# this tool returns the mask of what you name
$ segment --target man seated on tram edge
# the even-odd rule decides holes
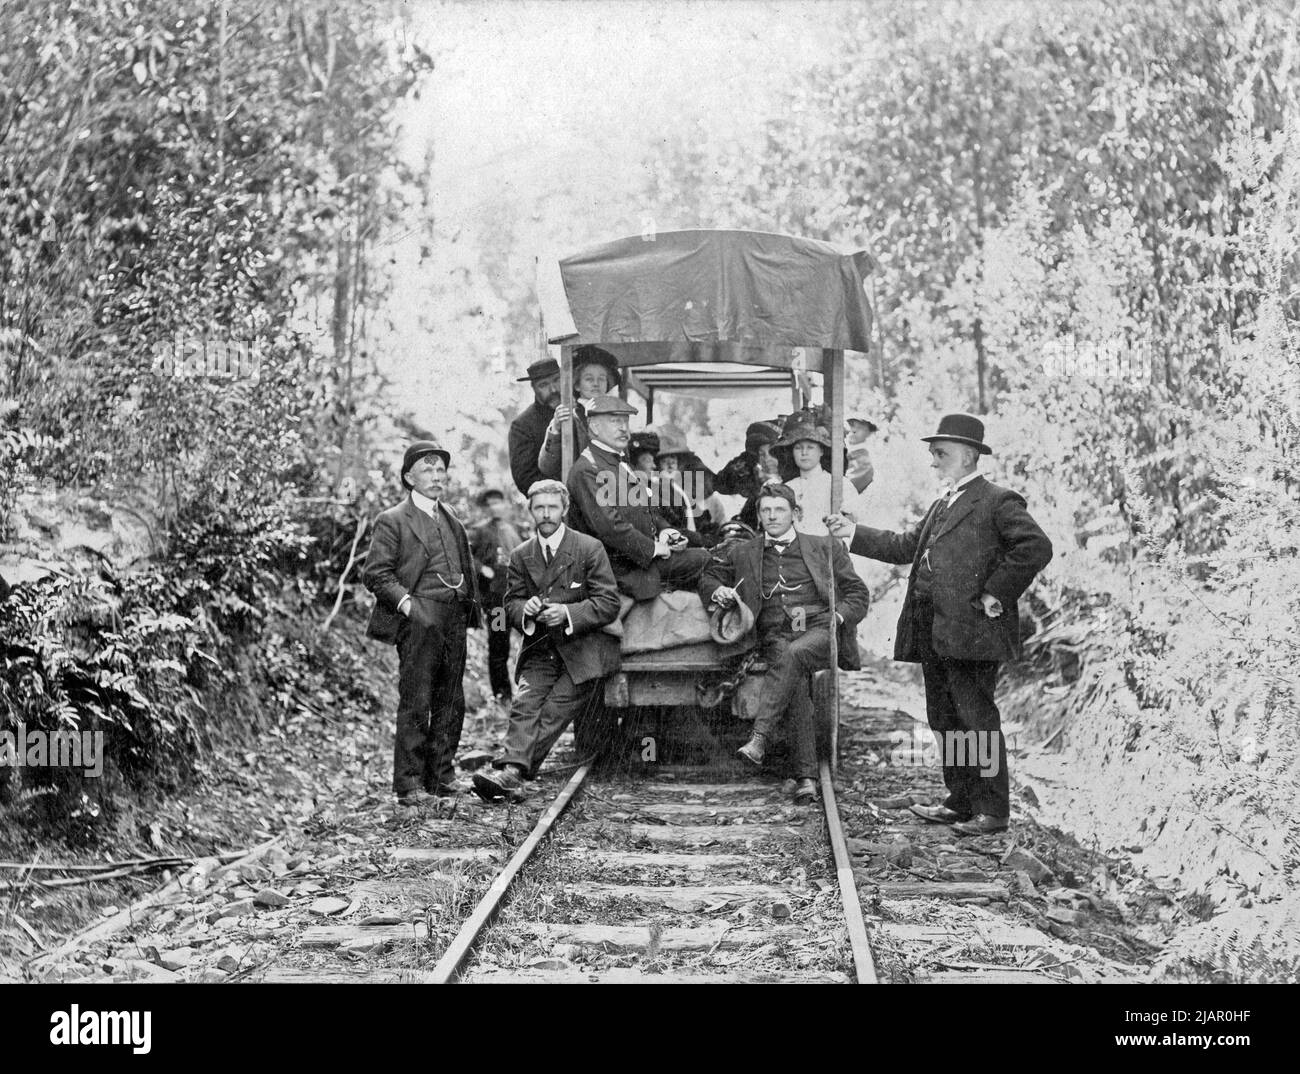
[[[686,537],[653,506],[654,496],[643,475],[632,469],[625,453],[630,440],[629,416],[639,412],[619,397],[607,394],[594,400],[586,410],[591,442],[577,457],[566,480],[572,500],[570,523],[575,530],[597,538],[605,546],[621,593],[635,600],[652,599],[664,590],[694,589],[710,557],[706,549],[689,547]]]
[[[816,740],[810,688],[812,672],[830,667],[831,649],[830,585],[833,571],[839,668],[854,671],[861,667],[855,628],[869,610],[869,590],[854,571],[841,539],[798,531],[794,528],[795,494],[786,484],[768,483],[759,493],[758,511],[764,535],[732,545],[723,557],[715,557],[698,587],[703,602],[727,609],[743,605],[756,624],[760,657],[767,665],[751,738],[739,751],[741,758],[760,767],[776,734],[783,733],[790,750],[790,774],[796,781],[794,800],[799,805],[815,800],[817,767]]]

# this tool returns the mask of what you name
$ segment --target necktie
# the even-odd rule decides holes
[[[553,554],[549,544],[543,544],[542,549],[544,562],[548,567],[553,559]]]
[[[774,541],[768,541],[768,547],[775,549],[779,555],[784,555],[789,546],[793,542],[787,541],[782,542]]]

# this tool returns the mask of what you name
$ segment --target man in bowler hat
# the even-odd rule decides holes
[[[466,629],[480,622],[475,570],[465,529],[443,502],[450,454],[431,441],[416,441],[406,448],[399,477],[408,494],[401,503],[381,513],[376,520],[363,575],[364,585],[377,598],[366,633],[370,637],[396,644],[399,658],[398,708],[392,785],[400,807],[417,806],[431,797],[456,794],[454,761],[466,712],[462,681],[466,654]]]
[[[538,460],[560,398],[560,371],[558,362],[551,358],[543,358],[529,365],[526,376],[518,378],[518,382],[530,382],[535,400],[511,424],[508,436],[508,445],[512,478],[518,490],[525,495],[532,485],[544,478]]]
[[[829,526],[837,537],[851,537],[850,552],[884,562],[911,565],[907,592],[898,624],[894,659],[921,663],[926,691],[927,717],[941,750],[947,797],[940,806],[913,805],[912,811],[929,822],[949,824],[961,835],[987,834],[1008,828],[1010,809],[1006,751],[994,696],[1000,662],[1019,658],[1020,646],[1017,600],[1052,557],[1052,544],[1028,512],[1020,494],[989,482],[977,472],[978,459],[992,451],[985,443],[983,422],[969,414],[948,414],[941,419],[936,434],[922,439],[930,443],[931,465],[946,488],[917,525],[900,534],[858,525],[841,516]]]

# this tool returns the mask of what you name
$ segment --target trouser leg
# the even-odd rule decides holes
[[[466,652],[467,612],[463,603],[438,604],[439,620],[442,624],[440,652],[432,692],[429,746],[425,753],[424,788],[433,794],[439,787],[455,783],[455,756],[459,746],[465,715],[463,680]]]
[[[498,605],[484,609],[487,619],[488,641],[488,667],[490,687],[494,697],[509,700],[513,693],[509,670],[510,640],[510,630],[508,622],[501,612],[501,607]]]
[[[518,688],[512,704],[504,751],[498,765],[514,764],[526,772],[530,771],[534,743],[538,740],[542,710],[553,687],[563,671],[562,661],[551,646],[543,646],[536,650],[523,653],[520,658],[522,664],[517,684]]]
[[[538,720],[536,737],[533,743],[527,773],[534,777],[557,740],[570,723],[594,703],[600,680],[594,680],[575,685],[565,670],[556,680],[542,707]]]
[[[394,750],[393,791],[401,794],[422,788],[437,656],[442,643],[442,632],[437,626],[425,627],[405,618],[399,625],[397,643],[399,662],[398,704]]]
[[[763,642],[763,659],[769,664],[753,728],[754,732],[771,738],[780,728],[788,736],[794,778],[815,778],[817,772],[815,729],[810,691],[811,672],[829,666],[830,656],[829,626],[818,623],[797,634],[785,630],[767,635]]]
[[[694,589],[700,577],[710,562],[710,553],[704,548],[690,548],[683,551],[673,553],[668,559],[659,561],[660,582],[664,590]]]
[[[953,764],[961,768],[972,812],[1001,817],[1009,817],[1009,777],[1004,737],[1000,728],[1000,714],[994,699],[998,672],[998,662],[946,660],[946,669],[949,694],[956,712],[958,731],[953,736]]]

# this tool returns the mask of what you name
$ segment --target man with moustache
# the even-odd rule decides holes
[[[631,437],[627,418],[638,411],[619,397],[607,394],[594,400],[586,413],[592,441],[574,461],[566,482],[572,501],[570,523],[574,529],[598,539],[607,551],[620,591],[635,600],[651,599],[664,590],[692,589],[709,561],[707,549],[688,547],[687,538],[651,506],[653,497],[643,475],[632,469],[625,453]]]
[[[573,721],[577,751],[586,757],[602,747],[596,727],[602,704],[601,687],[605,676],[619,669],[619,642],[600,629],[617,619],[620,603],[614,576],[603,546],[595,539],[568,528],[564,522],[570,500],[567,488],[559,481],[543,480],[529,489],[529,508],[536,534],[510,554],[505,608],[510,624],[522,633],[524,640],[515,673],[519,691],[512,706],[504,753],[491,769],[473,775],[474,790],[486,800],[521,798],[524,780],[533,778],[561,733]]]
[[[1010,811],[1007,759],[995,694],[999,663],[1020,656],[1017,600],[1053,556],[1051,542],[1027,511],[1023,496],[985,480],[977,471],[979,457],[992,452],[984,442],[984,425],[976,416],[952,413],[941,418],[936,435],[921,438],[930,444],[931,467],[946,488],[919,523],[901,534],[853,524],[842,516],[827,521],[833,535],[851,539],[850,552],[884,562],[911,565],[907,591],[897,630],[894,659],[922,664],[928,721],[940,745],[947,796],[942,805],[910,807],[927,822],[950,824],[959,834],[975,836],[1007,830]]]
[[[549,357],[534,362],[529,366],[525,377],[518,378],[518,382],[531,382],[535,401],[512,422],[508,436],[508,445],[512,478],[520,492],[524,493],[544,477],[539,464],[539,457],[560,400],[560,371],[558,362]]]
[[[743,603],[756,624],[760,656],[767,666],[751,738],[737,753],[752,765],[762,765],[770,742],[783,731],[789,744],[795,804],[806,805],[815,800],[818,765],[810,688],[812,672],[830,667],[832,617],[829,596],[833,576],[836,597],[834,627],[838,632],[838,667],[853,671],[860,667],[855,628],[869,609],[870,593],[854,571],[841,541],[800,531],[794,525],[796,495],[788,486],[770,481],[758,494],[758,512],[764,535],[733,544],[705,572],[698,591],[705,604],[728,609]]]
[[[363,575],[364,585],[376,598],[366,635],[396,645],[399,658],[398,710],[394,755],[393,789],[400,807],[416,807],[434,797],[456,794],[454,759],[460,740],[465,710],[463,687],[467,627],[478,626],[480,617],[473,559],[465,529],[443,502],[450,454],[432,441],[416,441],[406,448],[399,477],[408,497],[377,517]]]

